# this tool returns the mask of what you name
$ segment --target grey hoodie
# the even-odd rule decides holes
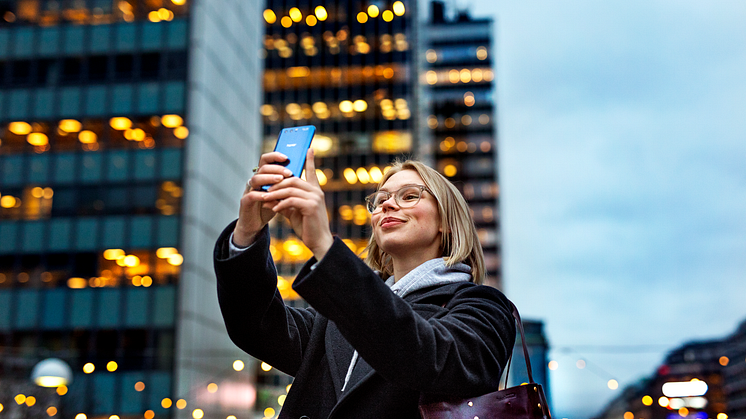
[[[463,263],[457,263],[452,266],[446,266],[443,258],[437,258],[428,261],[420,265],[408,273],[396,283],[393,276],[389,277],[385,282],[395,294],[403,298],[415,291],[433,286],[456,282],[471,281],[471,267]],[[344,392],[351,376],[359,356],[357,351],[355,350],[345,378],[343,387],[341,391]]]

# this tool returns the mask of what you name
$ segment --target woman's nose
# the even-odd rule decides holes
[[[388,209],[397,208],[396,200],[394,195],[391,195],[388,199],[384,200],[380,205],[381,209],[383,210]]]

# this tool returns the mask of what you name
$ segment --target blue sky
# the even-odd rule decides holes
[[[683,0],[538,1],[476,0],[459,4],[470,8],[474,17],[495,17],[497,81],[505,289],[527,318],[543,319],[559,368],[551,373],[554,416],[584,419],[595,414],[626,385],[652,373],[670,349],[690,340],[727,336],[746,318],[746,57],[746,3],[740,0],[707,2]],[[610,377],[620,381],[620,390],[612,391],[605,384]],[[589,362],[583,371],[574,366],[579,357]]]

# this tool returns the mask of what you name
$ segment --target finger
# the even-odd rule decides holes
[[[263,165],[275,163],[280,163],[285,161],[289,158],[282,153],[275,151],[263,154],[262,154],[260,158],[259,166],[263,166]]]
[[[313,148],[309,148],[307,152],[305,167],[306,177],[307,182],[314,186],[319,186],[319,182],[315,172],[315,165],[314,158],[315,154]]]
[[[268,185],[273,185],[281,181],[285,178],[283,174],[258,174],[253,176],[249,180],[248,184],[253,190],[257,190],[263,186]]]

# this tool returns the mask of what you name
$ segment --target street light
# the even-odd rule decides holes
[[[31,379],[38,385],[44,387],[58,387],[64,385],[66,385],[72,381],[72,371],[68,364],[57,358],[49,358],[38,363],[33,369],[31,375]]]

